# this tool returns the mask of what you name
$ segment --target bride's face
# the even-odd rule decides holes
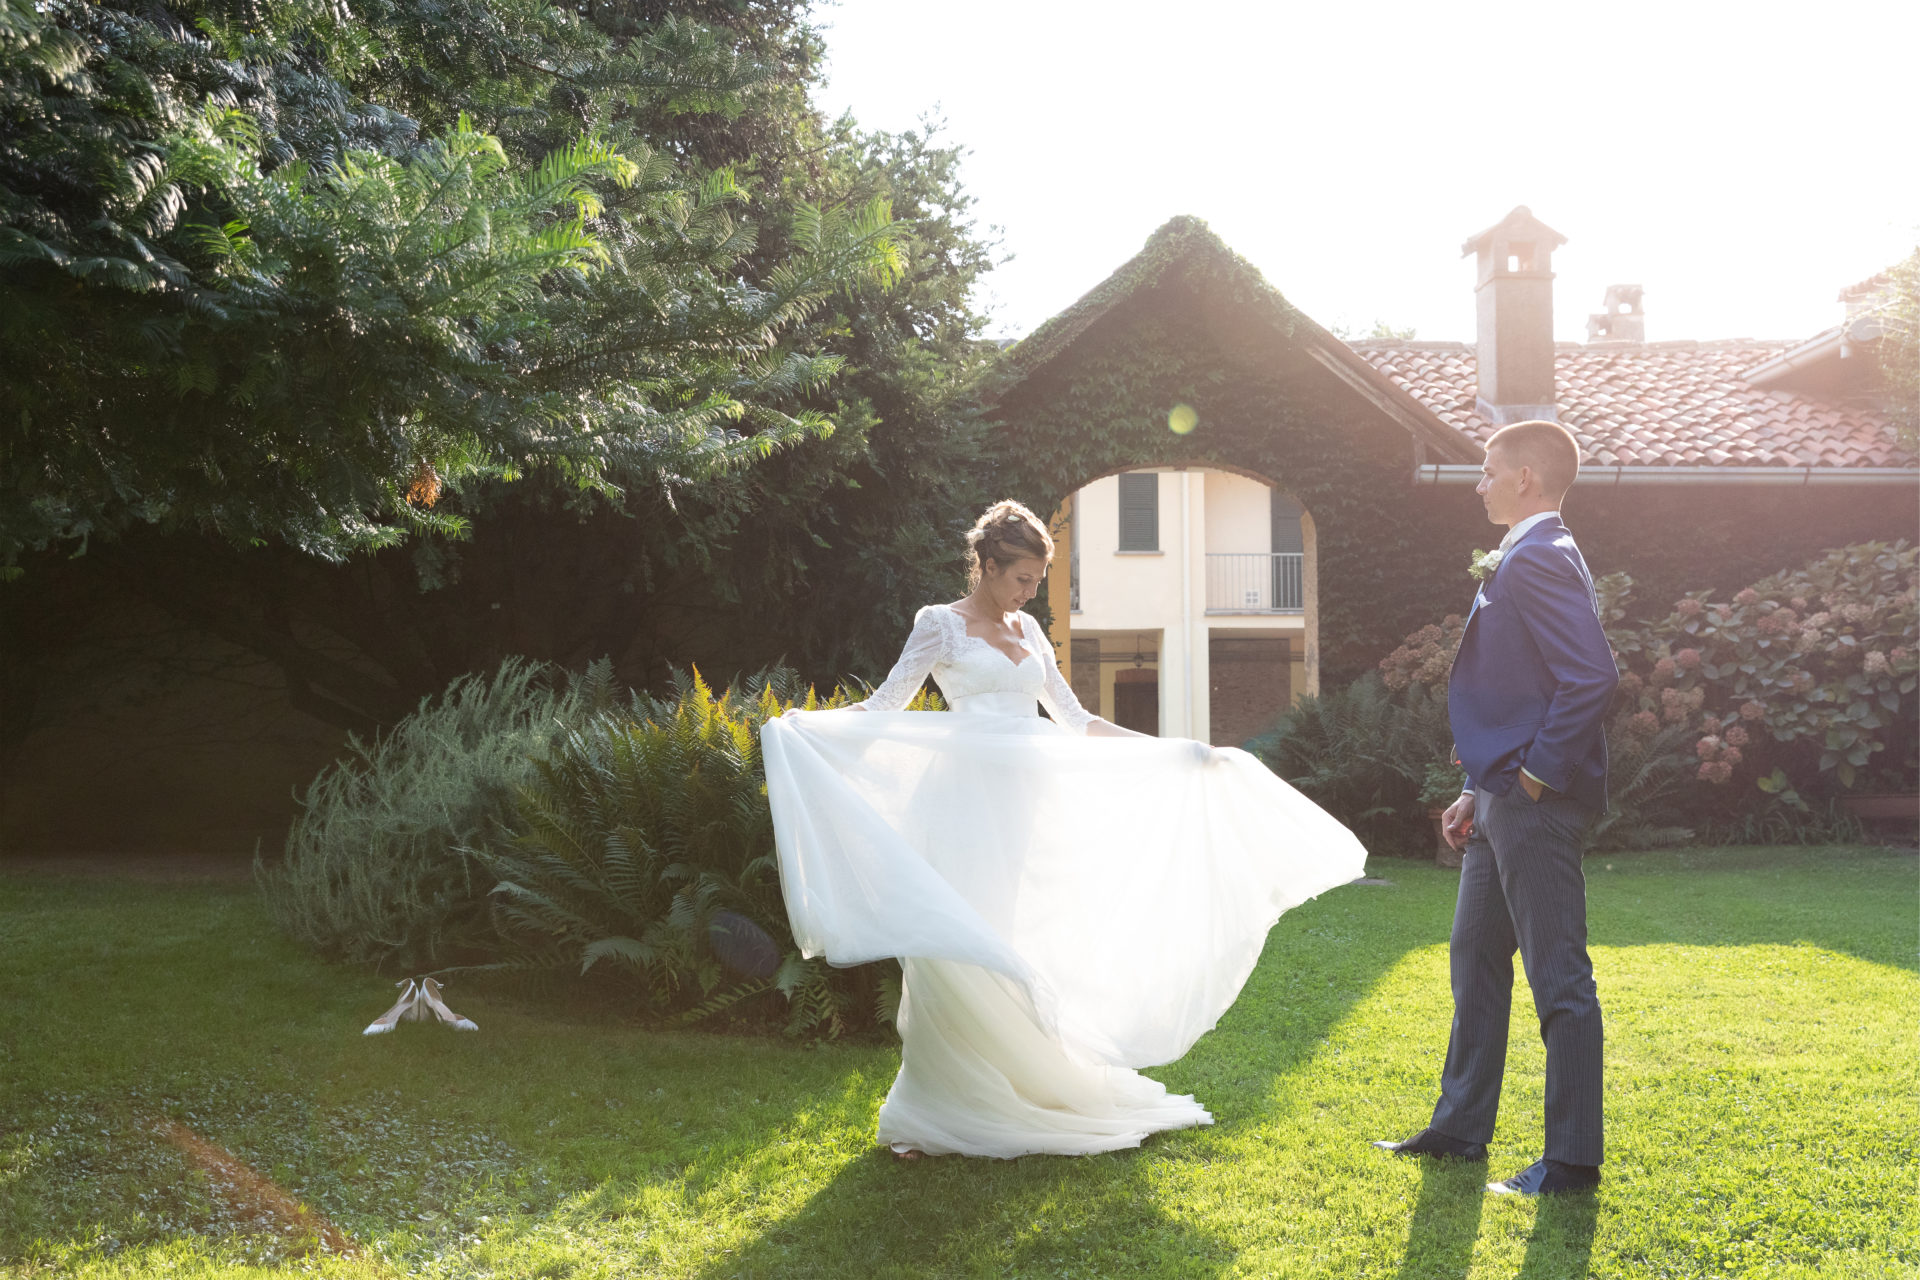
[[[982,568],[982,589],[1002,612],[1011,613],[1021,608],[1036,594],[1044,580],[1047,566],[1045,561],[1039,558],[1024,558],[1004,565],[989,559]]]

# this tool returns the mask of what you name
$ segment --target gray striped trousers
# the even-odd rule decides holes
[[[1473,834],[1466,845],[1450,945],[1450,962],[1454,1012],[1441,1089],[1430,1127],[1458,1140],[1485,1143],[1493,1136],[1505,1067],[1516,948],[1523,959],[1546,1051],[1545,1157],[1567,1163],[1597,1166],[1603,1162],[1602,1017],[1587,948],[1585,883],[1581,865],[1581,837],[1594,815],[1580,803],[1552,790],[1535,803],[1517,783],[1505,797],[1476,792]]]

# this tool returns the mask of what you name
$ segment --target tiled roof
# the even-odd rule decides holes
[[[1887,417],[1873,407],[1747,384],[1741,374],[1795,344],[1741,340],[1715,343],[1557,344],[1556,390],[1559,419],[1580,441],[1584,462],[1602,465],[1912,467],[1916,457],[1896,444]],[[1452,426],[1482,445],[1496,428],[1475,411],[1477,392],[1474,347],[1462,343],[1366,340],[1351,343],[1358,353]]]

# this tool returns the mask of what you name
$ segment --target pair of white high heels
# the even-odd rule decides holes
[[[375,1035],[392,1031],[400,1020],[426,1020],[432,1017],[459,1030],[476,1031],[477,1024],[452,1012],[440,997],[441,985],[430,976],[416,979],[406,979],[395,985],[406,988],[394,1006],[365,1028],[364,1035]]]

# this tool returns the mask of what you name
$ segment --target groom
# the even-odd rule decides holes
[[[1449,950],[1454,1013],[1438,1102],[1429,1127],[1406,1141],[1373,1144],[1400,1154],[1484,1160],[1494,1127],[1504,1071],[1516,947],[1523,959],[1546,1050],[1545,1157],[1489,1192],[1526,1195],[1590,1189],[1599,1183],[1602,1158],[1602,1020],[1588,951],[1581,837],[1605,804],[1607,761],[1602,722],[1618,679],[1587,566],[1559,514],[1560,503],[1578,475],[1579,453],[1573,437],[1559,424],[1531,420],[1503,427],[1488,441],[1479,492],[1491,522],[1509,527],[1498,551],[1474,567],[1482,581],[1451,669],[1448,705],[1458,759],[1469,774],[1464,792],[1442,817],[1447,841],[1465,854]]]

